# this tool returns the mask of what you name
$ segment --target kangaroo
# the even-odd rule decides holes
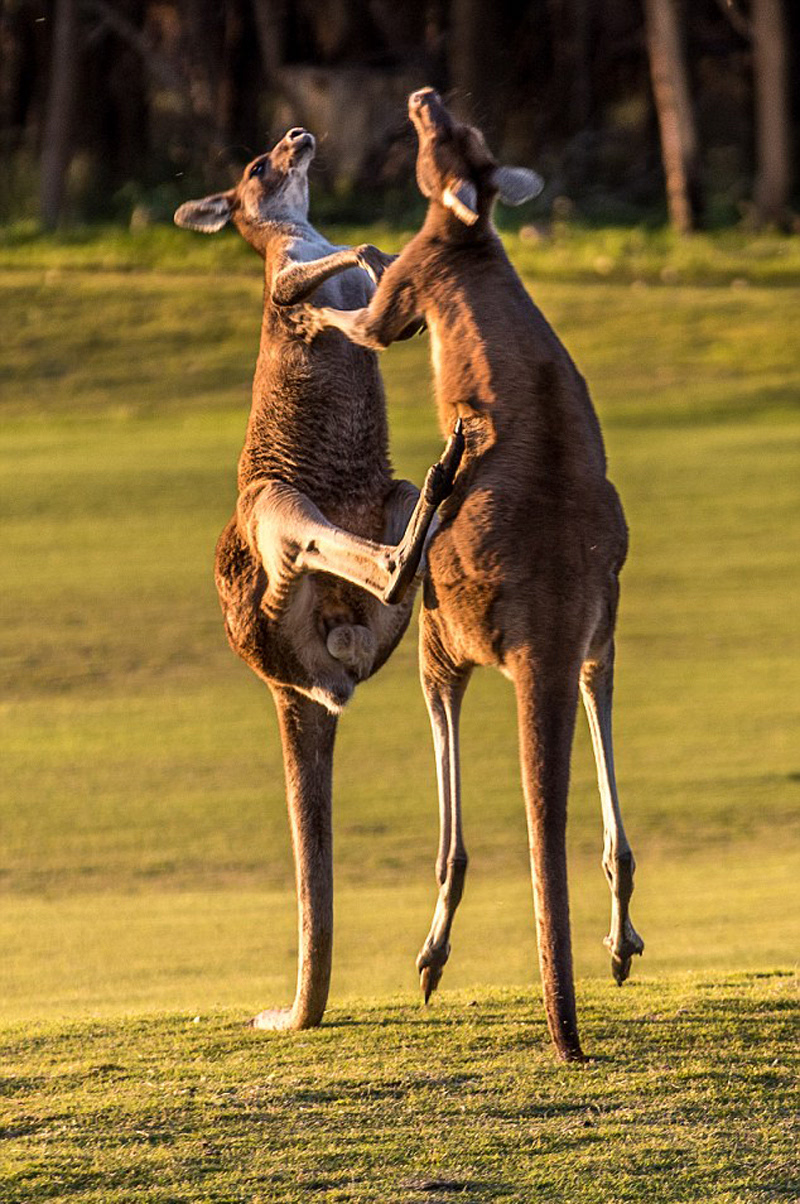
[[[262,330],[247,434],[238,466],[238,506],[217,544],[215,578],[230,646],[271,689],[281,734],[298,898],[299,955],[296,994],[291,1008],[262,1010],[250,1023],[260,1029],[305,1028],[321,1022],[328,996],[332,945],[332,762],[337,719],[357,684],[374,674],[391,654],[408,625],[422,555],[436,507],[450,490],[464,441],[456,431],[441,461],[428,472],[422,494],[409,482],[391,479],[384,394],[376,357],[333,332],[310,347],[295,336],[285,308],[317,291],[322,300],[342,307],[367,305],[382,271],[394,259],[371,246],[335,249],[309,224],[307,171],[316,149],[312,134],[297,127],[248,165],[235,189],[182,204],[174,216],[178,226],[214,234],[231,221],[265,262],[265,285]]]
[[[385,273],[369,306],[355,312],[306,306],[294,316],[297,330],[310,340],[327,328],[339,329],[360,346],[381,349],[391,343],[417,315],[423,315],[430,330],[436,396],[441,427],[448,430],[457,414],[463,421],[466,444],[462,465],[429,550],[421,623],[421,678],[432,724],[439,782],[440,840],[436,869],[439,892],[432,924],[417,961],[426,1001],[437,985],[449,955],[451,924],[463,891],[467,861],[461,822],[458,728],[461,703],[474,666],[495,665],[513,682],[517,700],[519,739],[545,1009],[552,1041],[563,1060],[582,1060],[573,981],[565,843],[569,766],[578,694],[582,694],[591,729],[604,821],[603,865],[612,893],[611,931],[607,939],[615,981],[623,983],[643,945],[628,916],[635,864],[623,826],[614,775],[611,716],[618,578],[627,553],[627,528],[618,495],[608,479],[601,431],[584,382],[563,345],[530,298],[505,253],[491,220],[496,197],[515,205],[540,191],[539,177],[524,169],[497,166],[478,130],[455,122],[432,88],[411,94],[408,112],[418,134],[417,182],[430,203],[423,227]]]

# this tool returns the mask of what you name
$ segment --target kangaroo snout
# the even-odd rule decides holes
[[[410,108],[417,109],[427,102],[432,100],[439,101],[440,99],[436,90],[431,87],[425,87],[415,91],[410,94],[408,103]]]
[[[419,122],[425,126],[434,127],[443,123],[448,118],[440,97],[433,87],[425,87],[410,94],[408,101],[408,109],[410,118]]]
[[[314,136],[308,131],[301,127],[294,127],[287,132],[284,138],[284,142],[294,151],[299,151],[308,149],[313,150],[316,144]]]

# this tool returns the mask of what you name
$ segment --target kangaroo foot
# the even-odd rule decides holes
[[[426,945],[420,953],[416,961],[416,966],[420,976],[420,986],[423,992],[425,1005],[429,1002],[430,996],[436,989],[441,979],[444,967],[449,957],[450,951],[450,945],[448,944],[438,947]]]
[[[287,1008],[264,1009],[249,1021],[247,1027],[260,1030],[273,1031],[278,1031],[292,1028],[292,1008]]]
[[[285,1032],[290,1028],[316,1028],[319,1022],[312,1016],[304,1016],[301,1011],[297,1011],[293,1008],[267,1008],[247,1022],[247,1028],[260,1028],[265,1032],[276,1033]]]
[[[450,495],[465,446],[462,420],[458,419],[440,460],[429,469],[424,482],[420,499],[408,530],[397,550],[396,563],[383,596],[384,604],[391,605],[399,603],[417,572],[425,547],[426,539],[437,508]]]
[[[632,955],[642,955],[644,950],[644,943],[641,937],[637,934],[629,920],[626,920],[624,930],[621,939],[617,939],[610,933],[604,940],[604,944],[611,954],[611,966],[612,976],[620,987],[630,974]]]

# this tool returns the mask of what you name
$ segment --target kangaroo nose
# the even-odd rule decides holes
[[[302,127],[294,127],[286,133],[283,141],[286,148],[290,151],[292,155],[298,155],[311,150],[312,154],[315,147],[315,140],[312,134]]]
[[[413,92],[409,97],[409,108],[416,110],[420,109],[426,104],[432,101],[439,101],[438,93],[432,87],[427,87]]]

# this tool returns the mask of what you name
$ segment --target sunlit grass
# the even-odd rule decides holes
[[[792,979],[770,971],[754,975],[679,976],[620,992],[610,983],[593,984],[584,991],[585,1032],[597,1058],[580,1069],[558,1066],[543,1042],[543,1022],[528,995],[510,991],[458,992],[427,1013],[402,997],[335,1007],[323,1029],[290,1037],[252,1035],[231,1012],[185,1011],[164,1016],[63,1024],[45,1020],[31,1031],[9,1030],[1,1044],[6,1082],[17,1104],[4,1129],[3,1199],[9,1204],[57,1199],[91,1202],[225,1201],[297,1204],[307,1201],[415,1204],[451,1199],[522,1204],[538,1199],[576,1204],[625,1201],[748,1203],[792,1198],[796,1167],[789,1050],[797,1012]]]
[[[791,980],[767,973],[790,964],[798,946],[797,911],[800,667],[797,624],[800,358],[794,331],[800,289],[629,283],[549,279],[533,244],[512,243],[532,291],[590,381],[631,529],[631,556],[624,571],[615,719],[623,808],[639,866],[632,911],[647,948],[623,992],[612,986],[601,940],[608,922],[598,799],[585,725],[579,716],[570,804],[570,868],[578,993],[587,1046],[601,1059],[577,1075],[552,1064],[536,994],[535,949],[512,695],[499,675],[478,674],[467,696],[463,728],[465,826],[471,866],[440,996],[430,1015],[418,1010],[413,960],[431,916],[437,819],[430,739],[411,633],[379,676],[361,689],[341,724],[335,775],[336,940],[330,1028],[293,1040],[254,1039],[239,1023],[260,1006],[288,1001],[294,982],[295,913],[280,753],[268,692],[226,648],[212,581],[213,542],[231,510],[259,325],[260,265],[224,242],[153,230],[151,271],[133,235],[63,244],[10,239],[0,250],[0,295],[6,313],[0,362],[3,625],[0,935],[4,952],[0,1019],[7,1029],[2,1200],[171,1201],[430,1200],[754,1202],[791,1196],[786,1049]],[[430,399],[427,343],[417,339],[384,355],[396,469],[418,481],[441,446]],[[596,238],[597,252],[629,255],[613,232]],[[386,244],[380,229],[356,234]]]
[[[505,241],[522,271],[534,273],[539,279],[660,283],[726,284],[738,288],[753,284],[800,284],[800,237],[769,230],[758,232],[735,228],[680,237],[667,228],[646,225],[593,228],[574,223],[528,218],[501,210],[497,213]],[[232,229],[213,237],[195,235],[158,223],[133,231],[118,226],[80,227],[54,234],[43,233],[34,222],[22,222],[0,229],[0,269],[168,271],[247,273],[252,252]],[[402,249],[417,227],[380,222],[364,225],[326,223],[323,218],[321,226],[333,241],[348,244],[370,241],[392,252]]]

